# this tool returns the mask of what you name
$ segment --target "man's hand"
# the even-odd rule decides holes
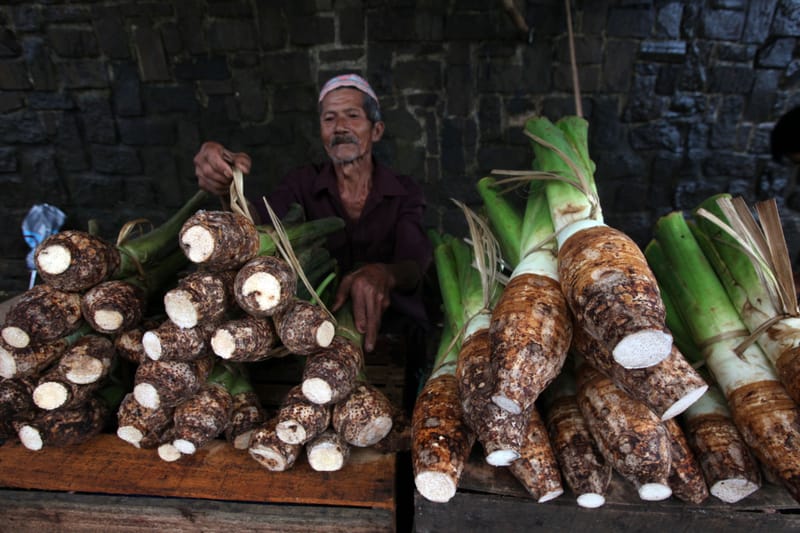
[[[338,289],[332,308],[334,312],[340,308],[349,297],[352,302],[353,316],[356,328],[361,333],[365,335],[364,342],[364,350],[370,353],[374,349],[383,313],[388,307],[390,303],[390,293],[396,284],[396,280],[391,268],[385,264],[377,263],[371,263],[363,266],[345,276]]]
[[[233,175],[233,168],[237,168],[244,174],[249,174],[251,166],[251,158],[245,153],[241,152],[237,153],[231,152],[218,143],[210,141],[203,144],[193,160],[198,181],[198,187],[218,196],[224,196],[228,194]]]

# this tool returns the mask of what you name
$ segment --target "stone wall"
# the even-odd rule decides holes
[[[90,220],[98,220],[101,235],[113,240],[124,222],[141,217],[158,224],[196,190],[192,158],[202,141],[210,138],[251,154],[255,162],[247,190],[266,189],[291,167],[320,157],[315,99],[322,81],[344,70],[367,75],[380,98],[388,129],[378,155],[397,169],[417,176],[429,196],[428,226],[463,232],[463,220],[449,198],[476,203],[475,181],[495,169],[526,169],[533,153],[521,127],[535,112],[554,118],[575,113],[564,8],[562,0],[516,1],[531,31],[519,31],[498,0],[297,0],[289,2],[167,0],[163,1],[62,1],[26,2],[10,0],[0,5],[0,292],[24,290],[28,279],[24,258],[28,251],[19,224],[33,203],[52,203],[68,213],[66,227],[85,229]],[[787,193],[791,169],[770,162],[768,133],[779,115],[800,102],[800,4],[795,0],[577,0],[572,11],[583,111],[590,123],[590,153],[596,163],[602,204],[608,222],[646,244],[656,217],[675,209],[688,209],[711,194],[726,191],[754,200],[777,196],[793,258],[800,249],[800,200]]]

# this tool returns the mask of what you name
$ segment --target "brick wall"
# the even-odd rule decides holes
[[[90,220],[98,220],[101,234],[113,240],[124,221],[143,217],[159,224],[195,190],[192,157],[203,140],[213,139],[253,155],[254,165],[248,189],[267,188],[289,168],[320,157],[315,98],[321,83],[331,75],[350,69],[367,75],[379,95],[388,129],[378,155],[397,169],[414,174],[426,188],[430,206],[427,224],[454,232],[463,232],[462,218],[448,198],[477,202],[474,182],[494,169],[528,169],[533,151],[521,131],[525,118],[536,112],[554,118],[574,112],[564,9],[562,0],[516,1],[532,32],[518,32],[499,1],[297,0],[290,2],[222,1],[211,0],[22,2],[10,0],[0,8],[0,292],[23,290],[29,277],[23,260],[28,250],[19,227],[31,204],[48,202],[59,207],[69,215],[65,227],[86,228]],[[793,0],[709,0],[703,1],[577,0],[573,13],[584,113],[590,122],[591,150],[607,221],[646,244],[655,218],[673,209],[688,209],[712,193],[727,191],[754,200],[777,196],[793,258],[800,249],[800,198],[787,194],[791,169],[776,166],[769,158],[769,131],[780,114],[800,102],[800,4]]]

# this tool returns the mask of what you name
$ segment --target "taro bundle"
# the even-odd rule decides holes
[[[532,181],[522,217],[518,215],[506,196],[498,194],[494,178],[484,178],[477,183],[485,209],[502,249],[513,255],[505,260],[512,272],[491,315],[490,334],[494,383],[491,400],[503,409],[517,414],[531,407],[541,393],[558,375],[566,358],[572,335],[572,318],[560,286],[551,218],[541,182]],[[509,224],[509,220],[517,219],[517,223]]]
[[[664,419],[674,417],[702,395],[707,385],[672,344],[657,283],[642,253],[628,237],[604,225],[593,175],[594,166],[587,153],[587,123],[578,117],[566,117],[554,124],[543,118],[530,119],[525,132],[534,139],[534,172],[509,172],[514,176],[500,181],[487,176],[477,183],[483,206],[512,274],[493,313],[492,338],[496,385],[493,400],[508,410],[519,411],[523,401],[532,403],[560,371],[571,343],[584,358],[628,393],[646,403]],[[519,189],[519,184],[527,185],[527,199],[523,205],[516,205],[507,193]],[[598,238],[579,245],[583,237],[593,234]],[[511,304],[517,301],[534,304]]]
[[[642,252],[630,238],[604,224],[594,179],[594,167],[587,150],[587,122],[577,117],[566,117],[554,124],[543,118],[530,119],[525,132],[534,140],[534,172],[510,172],[516,177],[503,180],[484,178],[477,183],[485,211],[511,273],[500,300],[492,312],[492,360],[494,375],[485,381],[495,392],[491,399],[506,410],[518,412],[533,404],[562,370],[568,348],[581,355],[586,369],[581,373],[593,372],[586,383],[603,386],[639,409],[627,418],[646,420],[660,451],[652,482],[638,480],[630,470],[626,476],[637,485],[643,498],[660,499],[670,496],[669,476],[671,465],[669,438],[663,423],[684,411],[706,392],[708,384],[673,344],[659,285]],[[527,201],[517,206],[506,192],[516,189],[515,183],[527,184]],[[606,461],[612,461],[612,447],[624,446],[610,438],[608,427],[605,434]],[[602,490],[598,497],[589,496],[590,505],[602,505]],[[552,286],[549,297],[543,296],[545,288]],[[532,303],[511,305],[516,300]]]
[[[718,276],[742,320],[776,371],[781,382],[796,403],[800,403],[800,315],[790,259],[783,233],[775,199],[756,203],[758,225],[742,197],[734,198],[727,194],[719,194],[707,198],[695,211],[693,230],[699,244]]]
[[[707,370],[702,368],[706,381],[712,384],[701,397],[684,411],[679,418],[687,441],[702,471],[710,494],[727,503],[736,503],[761,488],[761,475],[758,463],[739,432],[732,418],[730,410],[720,390],[709,376]],[[684,319],[676,308],[667,291],[662,290],[662,296],[667,312],[667,323],[673,334],[675,343],[694,365],[703,366],[703,354],[694,342]]]
[[[566,309],[547,297],[547,288],[534,296],[525,290],[538,284],[525,274],[530,271],[518,270],[505,287],[495,281],[499,247],[493,239],[487,223],[462,205],[467,218],[472,244],[472,254],[460,259],[457,242],[451,244],[464,279],[480,278],[481,298],[473,298],[481,307],[471,309],[468,300],[463,303],[467,321],[459,353],[456,373],[465,421],[471,426],[483,448],[488,464],[507,467],[538,502],[548,501],[563,493],[560,476],[543,421],[534,402],[536,397],[559,372],[564,359],[557,345],[568,346],[571,326]],[[477,287],[466,286],[464,294],[477,293]],[[519,284],[513,282],[523,279],[527,280]],[[556,283],[555,292],[561,295]]]
[[[47,238],[35,250],[35,261],[38,272],[46,284],[64,291],[81,292],[109,279],[123,279],[137,274],[166,256],[177,248],[176,237],[183,223],[204,203],[208,196],[204,191],[199,191],[191,198],[163,224],[149,232],[116,245],[112,245],[89,233],[78,231],[63,231]]]
[[[13,426],[22,445],[31,450],[36,451],[48,447],[58,447],[82,443],[107,428],[127,388],[124,378],[124,370],[116,358],[113,343],[108,338],[95,334],[86,334],[69,346],[58,360],[39,375],[3,381],[4,400],[9,399],[8,391],[20,402],[15,407],[21,410],[12,416]],[[16,384],[10,392],[7,385]]]
[[[249,449],[251,456],[266,468],[273,470],[282,470],[292,467],[303,448],[312,470],[333,471],[343,468],[350,455],[352,447],[375,447],[390,435],[397,410],[381,390],[369,383],[363,369],[362,335],[355,330],[350,305],[344,305],[336,314],[336,333],[328,347],[318,348],[307,355],[302,382],[291,389],[283,400],[276,416],[254,431]]]
[[[654,365],[671,354],[672,338],[665,324],[665,312],[656,280],[642,252],[632,239],[622,232],[608,226],[604,222],[594,177],[594,165],[588,154],[588,123],[578,116],[565,116],[554,124],[544,117],[533,117],[526,122],[525,133],[532,139],[537,177],[544,179],[544,186],[558,248],[558,278],[577,327],[581,328],[607,348],[615,361],[626,368],[640,368]]]
[[[455,496],[458,483],[475,441],[475,434],[464,420],[455,373],[457,363],[458,347],[450,326],[445,322],[432,372],[423,386],[414,406],[412,416],[412,442],[411,455],[415,486],[422,496],[433,502],[447,502]]]
[[[578,404],[574,372],[571,368],[565,368],[544,394],[545,418],[553,449],[564,479],[574,495],[579,506],[587,508],[596,508],[605,504],[606,496],[612,477],[612,467],[600,451],[583,415]]]
[[[118,411],[118,436],[137,447],[150,449],[155,448],[159,457],[166,462],[176,461],[187,455],[193,455],[215,439],[223,438],[237,450],[248,449],[253,431],[262,424],[265,414],[242,365],[208,357],[212,365],[202,382],[197,384],[190,393],[184,393],[174,405],[166,404],[153,408],[147,408],[129,395]]]
[[[265,414],[251,386],[240,375],[232,385],[229,377],[217,379],[217,375],[227,375],[223,368],[238,369],[233,374],[245,374],[243,364],[286,355],[288,347],[281,344],[273,319],[278,312],[291,307],[299,310],[304,306],[296,305],[296,273],[283,259],[270,255],[256,255],[243,262],[244,256],[237,252],[226,259],[207,261],[181,279],[163,298],[167,318],[141,333],[141,346],[145,356],[137,368],[132,396],[118,414],[121,438],[140,447],[157,447],[161,459],[172,461],[194,452],[210,438],[224,436],[238,449],[247,449],[253,425],[263,423]],[[313,265],[316,278],[325,275],[335,266],[325,248],[319,246],[318,236],[337,229],[336,223],[321,229],[319,225],[304,226],[290,234],[306,243],[296,268]],[[233,224],[241,222],[247,227],[248,220],[232,213],[198,211],[181,228],[192,236],[215,234],[219,239],[237,233],[236,226],[225,227],[224,221]],[[232,411],[224,417],[218,416],[206,425],[219,425],[219,431],[205,430],[212,437],[186,436],[177,420],[191,419],[198,405],[224,405]],[[261,242],[272,242],[272,246],[256,251],[260,254],[277,251],[271,236],[262,227]],[[211,233],[199,229],[210,219],[215,221]],[[181,253],[187,258],[192,250],[181,244]],[[312,240],[304,227],[316,232]]]
[[[174,253],[177,249],[176,237],[183,222],[207,197],[206,193],[198,192],[181,207],[172,217],[150,232],[126,240],[128,224],[120,233],[119,243],[115,246],[92,234],[76,230],[68,230],[49,236],[37,247],[34,256],[38,272],[44,283],[36,286],[23,293],[7,313],[0,335],[8,348],[22,349],[53,341],[77,331],[86,320],[97,332],[113,334],[131,327],[140,320],[146,304],[146,297],[159,293],[187,260]]]
[[[412,413],[412,464],[416,488],[424,498],[437,502],[447,502],[454,496],[460,477],[476,438],[482,441],[487,461],[491,464],[506,465],[519,457],[525,426],[523,417],[505,412],[491,402],[489,354],[489,319],[491,306],[499,293],[494,276],[495,261],[492,257],[492,241],[487,242],[488,246],[472,248],[452,236],[432,233],[431,237],[435,244],[434,257],[442,298],[445,319],[433,371],[420,392]],[[468,219],[473,235],[486,234],[479,227],[480,223],[463,205],[458,204]],[[480,261],[485,267],[473,268],[473,260]]]
[[[658,281],[680,314],[692,340],[701,350],[703,360],[724,396],[738,430],[753,453],[769,471],[774,472],[793,497],[800,501],[800,411],[782,384],[774,367],[760,345],[751,341],[748,328],[700,244],[703,234],[692,230],[694,225],[679,211],[662,216],[656,224],[655,238],[646,249],[647,257],[658,277]]]
[[[130,364],[137,364],[142,356],[117,356],[117,338],[140,327],[150,302],[164,290],[187,261],[177,246],[177,233],[184,221],[208,196],[199,191],[161,226],[133,238],[126,238],[139,221],[130,222],[120,232],[119,242],[115,245],[86,232],[70,230],[48,237],[37,248],[34,255],[42,283],[24,292],[9,310],[3,325],[0,347],[0,375],[5,378],[17,399],[24,393],[25,400],[17,404],[19,411],[9,415],[23,444],[32,449],[80,442],[99,431],[118,408],[130,384]],[[27,414],[22,408],[33,410]]]

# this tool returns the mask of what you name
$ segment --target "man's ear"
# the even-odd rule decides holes
[[[385,129],[385,125],[383,121],[378,121],[373,125],[372,132],[372,141],[375,142],[379,141],[381,139]]]

